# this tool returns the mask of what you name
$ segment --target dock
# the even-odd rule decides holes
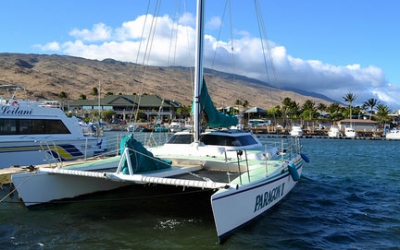
[[[313,131],[307,130],[303,130],[303,135],[298,137],[301,138],[326,139],[342,139],[375,140],[387,140],[383,132],[376,132],[356,131],[358,135],[354,138],[349,138],[344,136],[334,137],[328,137],[328,130],[317,130]],[[250,128],[251,131],[258,136],[266,138],[272,138],[291,137],[289,131],[281,130],[272,130],[266,127],[258,127],[256,128]]]
[[[15,174],[26,172],[29,172],[33,170],[31,167],[10,167],[8,168],[0,169],[0,188],[4,186],[3,185],[12,183],[11,182],[11,177],[14,173]]]

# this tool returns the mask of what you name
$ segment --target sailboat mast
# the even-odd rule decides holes
[[[98,121],[98,122],[100,126],[101,114],[101,81],[99,81],[98,97]]]
[[[201,87],[203,79],[203,49],[204,27],[204,4],[205,0],[197,0],[196,27],[197,32],[196,36],[195,71],[193,103],[194,107],[194,112],[193,116],[194,120],[194,142],[199,142],[200,136],[200,95]]]

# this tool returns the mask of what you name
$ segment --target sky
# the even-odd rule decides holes
[[[357,97],[353,105],[361,105],[373,97],[393,111],[400,109],[400,0],[338,0],[332,1],[310,0],[230,0],[207,0],[206,4],[205,25],[204,66],[213,69],[251,77],[285,88],[295,88],[324,95],[338,102],[346,104],[343,98],[350,92]],[[107,58],[128,62],[162,66],[193,66],[194,59],[195,21],[196,8],[194,0],[118,0],[108,1],[86,0],[60,0],[56,1],[40,0],[1,0],[0,5],[0,52],[67,55],[100,60]],[[258,27],[254,2],[257,2],[258,12],[262,19]],[[270,42],[260,42],[260,34]],[[264,57],[263,50],[270,52],[270,56]],[[157,24],[155,29],[149,28],[152,23]]]

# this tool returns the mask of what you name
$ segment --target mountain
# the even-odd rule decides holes
[[[82,93],[89,99],[97,99],[97,96],[91,96],[93,87],[100,88],[102,94],[109,92],[116,94],[155,94],[167,99],[178,101],[185,105],[190,105],[193,92],[193,68],[175,67],[145,66],[127,62],[123,62],[112,59],[107,59],[100,61],[62,55],[46,55],[32,54],[0,53],[0,84],[11,83],[20,85],[25,87],[29,98],[57,99],[60,92],[65,92],[68,96],[67,100],[77,100]],[[321,103],[329,104],[332,100],[314,93],[289,90],[280,90],[264,82],[246,77],[229,74],[205,68],[205,77],[210,94],[216,106],[233,106],[238,99],[242,101],[247,100],[251,106],[257,106],[267,109],[277,105],[281,105],[284,98],[288,97],[302,105],[307,99],[315,101],[316,104]]]

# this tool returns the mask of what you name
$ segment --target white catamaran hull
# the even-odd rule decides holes
[[[233,231],[246,224],[268,210],[284,198],[296,184],[289,172],[285,172],[272,178],[266,178],[259,181],[240,186],[237,190],[233,188],[224,190],[220,190],[211,197],[212,208],[217,231],[219,239],[223,239]],[[297,170],[300,177],[302,170],[302,165],[298,165]]]
[[[59,200],[78,197],[79,196],[104,191],[108,191],[128,185],[126,183],[109,181],[101,178],[90,178],[82,176],[62,175],[43,172],[39,172],[37,173],[26,173],[12,176],[13,184],[17,187],[19,195],[23,200],[26,206],[30,206],[49,202]]]

